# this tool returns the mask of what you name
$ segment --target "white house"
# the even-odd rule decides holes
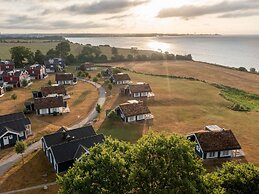
[[[146,83],[142,83],[141,81],[141,83],[131,84],[127,85],[126,87],[122,89],[123,94],[127,95],[131,97],[137,98],[142,97],[153,97],[154,95],[154,94],[151,89],[150,85]]]
[[[151,113],[149,109],[142,101],[130,100],[126,103],[120,104],[116,109],[117,114],[118,114],[123,121],[127,123],[129,122],[133,122],[146,120],[153,119],[154,117]]]
[[[131,79],[128,74],[120,73],[116,74],[113,74],[110,79],[113,84],[118,85],[122,85],[131,83]]]
[[[204,130],[197,131],[187,136],[188,139],[196,143],[195,148],[196,153],[203,159],[207,159],[224,158],[238,157],[243,155],[243,152],[241,151],[241,147],[236,138],[231,130],[226,130],[215,125],[209,125],[211,126],[206,126]]]
[[[76,77],[75,79],[74,76],[72,73],[59,73],[55,75],[55,80],[57,84],[62,85],[72,85],[77,83]]]
[[[34,107],[37,115],[43,115],[56,114],[60,114],[70,112],[69,108],[68,108],[67,104],[64,100],[62,96],[57,96],[55,97],[49,97],[35,98],[34,101]]]

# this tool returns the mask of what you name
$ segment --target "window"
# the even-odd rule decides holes
[[[9,135],[9,139],[13,139],[13,135]]]
[[[128,122],[136,121],[134,120],[136,119],[135,116],[130,116],[132,117],[128,117]]]
[[[137,120],[143,120],[144,119],[144,115],[138,115],[137,118]]]
[[[223,151],[222,152],[222,156],[226,156],[229,155],[229,151],[227,150]]]
[[[216,156],[216,152],[209,152],[208,154],[208,158],[214,158]]]

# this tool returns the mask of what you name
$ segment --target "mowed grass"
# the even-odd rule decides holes
[[[191,77],[196,78],[200,80],[204,80],[210,83],[214,83],[221,84],[232,87],[244,90],[253,93],[259,94],[259,75],[243,72],[228,68],[221,67],[214,65],[212,65],[205,63],[189,61],[154,61],[150,62],[142,62],[122,63],[118,63],[113,65],[127,68],[139,72],[155,74],[166,75],[173,75],[187,77]]]
[[[186,135],[196,130],[202,129],[207,125],[215,124],[227,129],[232,129],[243,149],[246,155],[247,160],[256,164],[259,165],[259,132],[258,128],[259,124],[259,113],[255,112],[246,113],[233,111],[228,108],[232,103],[226,100],[220,96],[220,90],[206,83],[195,81],[172,79],[165,78],[132,73],[128,73],[133,81],[146,82],[150,84],[155,94],[155,100],[148,100],[148,105],[151,111],[154,116],[153,125],[148,127],[148,125],[144,123],[132,124],[125,124],[121,122],[116,122],[106,119],[100,127],[100,131],[106,134],[111,135],[116,138],[126,140],[133,142],[148,131],[153,131],[167,134],[178,133],[176,134]],[[125,102],[128,98],[122,97],[118,96],[112,97],[117,100],[110,100],[108,105],[104,108],[108,109],[108,107],[113,108],[123,101]],[[119,90],[116,86],[114,90]],[[132,131],[138,130],[137,133]]]
[[[34,186],[41,184],[50,183],[55,181],[56,180],[56,176],[55,172],[50,164],[47,159],[42,150],[33,153],[25,158],[25,162],[23,165],[22,160],[18,163],[10,170],[4,176],[0,177],[0,192],[3,192],[15,190],[24,188]],[[58,188],[53,186],[53,192],[45,191],[48,193],[57,193]],[[36,193],[35,191],[34,189],[34,193]]]

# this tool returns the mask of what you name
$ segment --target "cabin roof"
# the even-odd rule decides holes
[[[140,84],[131,84],[128,86],[130,90],[132,93],[145,92],[152,92],[150,85],[146,83],[142,83]]]
[[[148,107],[141,101],[137,101],[132,103],[129,102],[121,104],[119,106],[121,110],[126,117],[138,115],[144,114],[148,114],[151,113]]]
[[[79,146],[82,146],[87,149],[93,147],[95,144],[102,143],[105,139],[103,134],[99,134],[101,135],[96,135],[79,139],[73,140],[65,143],[59,144],[55,146],[52,146],[51,149],[54,155],[55,159],[57,163],[62,163],[68,161],[74,160],[78,155],[76,155],[77,149],[78,151]]]
[[[49,147],[63,143],[68,141],[65,137],[64,135],[68,135],[75,140],[78,139],[85,137],[93,136],[97,134],[92,126],[86,126],[84,127],[78,128],[70,130],[67,130],[67,129],[63,127],[61,128],[55,133],[47,135],[46,134],[43,138],[45,141],[47,146]]]
[[[42,87],[41,90],[43,96],[47,96],[51,94],[64,94],[64,95],[66,94],[66,90],[64,86],[65,85],[57,85],[59,86],[54,86]]]
[[[72,73],[59,73],[55,75],[55,80],[58,81],[73,80],[74,77]]]
[[[35,98],[34,101],[34,105],[35,109],[53,108],[62,107],[64,107],[64,103],[63,98],[62,96],[59,96],[55,97],[49,97]]]
[[[200,131],[195,133],[195,135],[201,147],[204,152],[210,152],[215,151],[230,150],[241,149],[241,147],[239,143],[231,130],[222,130],[224,131],[219,131],[215,132],[211,131]]]
[[[114,74],[113,77],[115,81],[120,81],[131,80],[131,79],[128,74],[120,73],[116,74]]]

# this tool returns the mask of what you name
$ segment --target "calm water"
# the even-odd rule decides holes
[[[259,71],[259,36],[187,36],[183,36],[179,37],[113,37],[107,37],[73,38],[66,38],[72,42],[83,44],[100,45],[108,44],[108,45],[117,47],[126,48],[136,47],[139,49],[143,49],[159,51],[167,51],[171,52],[175,54],[192,54],[194,60],[202,61],[211,63],[215,63],[227,66],[236,67],[243,66],[247,68],[254,67]]]

